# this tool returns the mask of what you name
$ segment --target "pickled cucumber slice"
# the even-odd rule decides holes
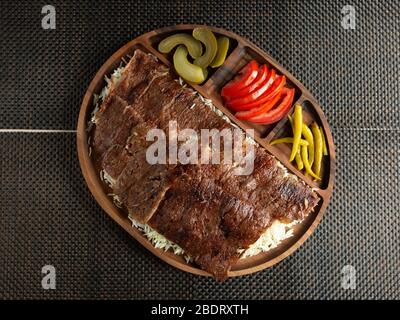
[[[204,82],[208,74],[207,69],[203,69],[200,67],[189,62],[187,57],[188,53],[188,49],[183,45],[179,45],[174,54],[173,59],[175,69],[178,74],[184,79],[192,83],[197,84]]]
[[[218,37],[217,42],[218,48],[217,53],[215,57],[210,66],[213,68],[215,68],[221,66],[224,62],[226,58],[229,47],[229,38],[224,36],[220,36],[222,37]]]
[[[200,41],[204,44],[206,50],[203,55],[195,59],[194,63],[202,68],[208,67],[213,61],[216,55],[218,47],[216,38],[210,30],[206,28],[195,28],[192,34],[194,38]]]
[[[203,49],[201,44],[199,40],[194,39],[191,35],[183,33],[179,33],[168,37],[164,39],[160,42],[158,46],[158,50],[163,53],[169,53],[172,49],[178,45],[182,44],[186,46],[190,55],[194,59],[199,58],[202,54]]]

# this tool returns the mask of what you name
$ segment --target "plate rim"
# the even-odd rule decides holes
[[[283,70],[285,75],[289,75],[292,82],[299,87],[302,93],[307,99],[311,100],[324,127],[330,150],[329,154],[330,160],[330,168],[327,192],[324,197],[319,195],[322,203],[312,222],[298,239],[291,245],[275,257],[263,263],[237,270],[228,271],[228,277],[237,277],[257,272],[273,266],[289,256],[299,248],[312,234],[320,222],[332,197],[336,171],[335,158],[335,149],[331,131],[323,112],[320,106],[308,90],[288,71],[264,51],[248,40],[231,31],[206,25],[192,24],[180,24],[156,29],[143,34],[126,43],[111,55],[96,72],[87,89],[81,103],[77,126],[77,150],[81,170],[89,189],[96,201],[109,216],[142,245],[157,257],[180,270],[203,276],[212,276],[207,272],[190,264],[177,260],[173,253],[155,248],[151,242],[137,229],[132,226],[127,216],[123,216],[120,210],[105,193],[89,155],[89,150],[87,128],[87,117],[93,108],[91,100],[99,82],[103,83],[105,75],[109,75],[110,67],[126,55],[129,50],[138,45],[144,45],[141,41],[157,34],[194,28],[204,26],[217,33],[226,35],[250,47],[268,61],[272,61],[279,71]]]

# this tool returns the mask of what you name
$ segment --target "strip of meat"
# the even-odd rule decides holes
[[[97,157],[102,158],[104,154],[113,144],[114,137],[116,134],[116,128],[120,128],[124,121],[125,120],[123,115],[125,108],[127,105],[126,101],[113,94],[109,94],[106,98],[98,112],[96,116],[97,120],[93,135],[93,149]]]
[[[134,103],[150,86],[153,80],[160,75],[168,73],[168,68],[158,62],[154,56],[146,54],[140,50],[136,50],[132,58],[126,66],[125,69],[117,86],[111,90],[110,94],[114,94],[126,101],[128,105]]]
[[[132,120],[126,112],[126,107],[132,104],[144,94],[150,88],[153,81],[159,77],[168,74],[168,69],[156,61],[155,57],[146,54],[140,50],[136,50],[133,57],[124,69],[120,80],[116,85],[112,85],[109,93],[100,107],[96,117],[97,120],[93,136],[93,147],[94,151],[99,158],[102,158],[109,148],[113,148],[115,144],[123,146],[130,134],[130,130],[132,126]]]
[[[165,165],[159,165],[147,166],[143,165],[142,156],[137,159],[132,157],[132,159],[128,162],[117,181],[114,191],[121,201],[125,206],[134,219],[142,223],[147,223],[157,209],[164,196],[166,191],[170,188],[173,177],[173,169],[169,170]]]
[[[131,134],[122,152],[114,158],[121,160],[117,165],[111,164],[114,168],[107,167],[112,172],[116,172],[115,169],[123,168],[116,177],[116,183],[114,188],[114,192],[136,220],[142,223],[146,223],[151,217],[157,209],[166,191],[170,188],[174,175],[174,166],[163,164],[150,164],[146,158],[146,151],[152,142],[146,140],[147,133],[151,128],[146,123],[141,120],[140,116],[136,114],[135,110],[129,110],[131,119],[135,119],[136,125],[131,130]]]
[[[226,191],[242,199],[247,199],[257,206],[263,208],[267,207],[272,217],[277,218],[284,222],[290,222],[294,220],[302,220],[317,204],[319,200],[316,194],[307,186],[285,170],[274,157],[267,153],[265,149],[257,147],[255,151],[254,168],[252,175],[232,176],[232,170],[226,175],[219,182]]]
[[[226,193],[210,179],[195,176],[175,180],[174,185],[168,192],[165,199],[161,204],[157,212],[149,222],[152,227],[172,241],[179,244],[203,269],[211,273],[219,280],[224,280],[230,267],[239,259],[240,254],[238,250],[247,243],[256,241],[259,236],[258,232],[251,233],[248,228],[265,230],[270,224],[270,217],[265,211],[256,209],[253,205],[236,198]]]

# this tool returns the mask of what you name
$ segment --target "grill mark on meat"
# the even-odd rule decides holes
[[[93,148],[98,157],[102,158],[104,154],[113,144],[113,139],[116,132],[115,128],[119,128],[124,121],[123,113],[127,103],[123,100],[115,95],[108,95],[99,110],[97,116],[98,120],[96,125],[94,129],[93,140]]]
[[[169,189],[174,173],[174,166],[162,165],[150,165],[146,159],[146,151],[152,142],[146,140],[147,132],[151,129],[140,117],[134,109],[128,108],[131,117],[137,121],[137,125],[132,129],[131,134],[124,149],[129,155],[125,166],[118,176],[114,190],[114,192],[125,206],[133,217],[141,223],[145,223],[149,220],[156,210],[165,193]]]
[[[206,200],[199,196],[198,186],[190,180],[176,182],[174,188],[170,189],[165,199],[160,206],[159,209],[149,222],[150,226],[159,231],[169,239],[180,244],[195,261],[203,268],[215,274],[218,273],[223,277],[230,265],[230,261],[238,259],[238,254],[233,250],[229,253],[229,258],[222,259],[217,263],[212,263],[216,258],[225,244],[224,230],[219,227],[221,223],[221,217],[218,213],[218,204],[214,199]]]
[[[265,230],[270,224],[270,218],[268,214],[259,210],[250,204],[225,193],[213,180],[201,176],[189,177],[176,181],[161,204],[157,212],[149,222],[151,226],[172,241],[180,244],[185,250],[204,269],[210,272],[219,280],[225,279],[230,266],[239,259],[238,249],[246,247],[258,239],[260,230]]]
[[[123,150],[115,145],[121,146],[126,144],[126,140],[129,138],[131,129],[135,124],[133,119],[127,111],[129,102],[133,102],[145,94],[153,81],[158,77],[164,76],[167,70],[161,66],[151,57],[140,51],[135,51],[134,58],[128,64],[122,74],[121,79],[117,85],[113,85],[108,95],[100,107],[98,114],[98,122],[95,127],[93,135],[93,148],[101,162],[103,157],[107,154],[122,158],[119,164],[119,168],[123,163],[122,159],[126,159],[126,152],[117,154],[116,150]],[[102,166],[106,165],[111,172],[107,172],[114,178],[118,178],[113,175],[119,173],[121,168],[117,170],[113,170],[110,159],[108,155],[107,162]],[[142,63],[146,66],[144,70],[140,66]]]
[[[231,128],[227,123],[213,112],[191,91],[182,87],[174,81],[170,74],[155,78],[154,85],[147,90],[140,100],[132,107],[139,112],[145,121],[152,123],[156,123],[159,128],[167,131],[169,122],[174,120],[177,121],[179,129],[191,128],[200,133],[200,129],[216,129]],[[197,108],[189,108],[196,103]],[[160,91],[162,94],[162,98],[160,98]]]
[[[153,77],[169,71],[166,67],[157,62],[155,58],[146,54],[140,50],[136,50],[132,58],[125,68],[124,72],[122,74],[121,79],[117,86],[109,94],[116,94],[129,104],[134,103],[141,92],[147,88],[152,81]]]
[[[277,165],[277,160],[263,149],[257,147],[253,174],[246,176],[233,176],[230,169],[219,182],[222,187],[228,192],[242,199],[247,199],[256,205],[261,208],[268,207],[271,213],[272,217],[285,221],[302,220],[309,211],[310,207],[313,208],[318,202],[318,198],[312,190],[301,182],[289,176],[285,177],[285,171]],[[307,205],[304,204],[306,198],[307,200]]]
[[[225,128],[232,128],[227,123],[213,112],[195,95],[187,89],[183,89],[184,92],[176,98],[175,102],[172,106],[173,109],[171,113],[172,115],[169,120],[176,120],[178,124],[178,128],[181,129],[191,128],[192,129],[199,133],[201,129],[216,129],[221,130]],[[195,108],[190,108],[193,104],[197,104]]]
[[[125,167],[131,156],[128,153],[123,146],[119,145],[114,145],[107,150],[102,161],[102,168],[115,180],[121,173]]]
[[[119,128],[116,128],[114,133],[111,138],[112,144],[109,149],[105,152],[102,158],[102,166],[105,170],[112,178],[116,180],[121,173],[124,167],[133,155],[129,149],[128,144],[131,139],[134,132],[137,131],[137,127],[140,126],[141,119],[131,112],[129,112],[129,106],[126,106],[121,116],[124,120],[121,124]]]
[[[134,219],[142,223],[146,223],[150,219],[157,209],[166,192],[171,187],[171,181],[172,171],[168,170],[164,165],[156,165],[145,167],[143,166],[143,162],[132,159],[127,165],[119,178],[115,189],[115,193],[126,207]]]
[[[216,166],[208,165],[206,170],[199,170],[193,166],[191,172],[187,172],[186,176],[192,177],[192,181],[201,181],[197,183],[200,184],[204,181],[212,182],[216,185],[211,189],[198,188],[201,192],[199,198],[205,199],[206,201],[210,201],[210,199],[220,199],[220,202],[223,209],[223,215],[227,221],[231,221],[232,226],[236,223],[237,231],[240,235],[236,235],[242,241],[241,247],[245,248],[254,241],[258,239],[260,230],[264,230],[269,224],[271,219],[271,215],[267,209],[256,205],[247,199],[239,192],[229,192],[226,187],[231,181],[226,181],[225,183],[221,183],[216,176],[216,175],[221,173],[215,170]],[[245,240],[251,232],[252,229],[255,236],[250,237],[250,240]],[[232,234],[235,235],[235,228],[230,228]],[[206,193],[207,190],[212,190],[212,192]],[[218,190],[219,194],[216,194],[216,190]],[[227,197],[229,198],[224,198],[223,194]],[[229,201],[223,201],[228,199]],[[242,228],[244,232],[241,231]]]
[[[154,88],[154,86],[152,86],[153,82],[157,80],[158,79],[165,77],[165,72],[161,72],[163,73],[156,73],[153,78],[149,81],[146,87],[138,96],[136,100],[138,100],[142,98],[148,91],[150,88]]]
[[[146,122],[154,124],[159,128],[167,132],[169,121],[178,119],[179,113],[179,100],[183,93],[182,87],[174,81],[173,81],[171,76],[166,76],[158,78],[154,83],[154,86],[147,91],[145,95],[142,96],[142,99],[132,106],[141,116]],[[160,91],[162,95],[160,98]]]
[[[95,127],[93,143],[94,150],[101,159],[106,151],[115,144],[120,144],[121,140],[115,141],[113,139],[122,139],[126,138],[122,133],[119,128],[124,127],[122,128],[129,131],[130,119],[125,119],[125,108],[143,95],[151,85],[155,78],[160,77],[167,72],[165,68],[160,66],[155,60],[142,52],[137,50],[134,55],[134,59],[129,62],[124,71],[118,84],[112,87],[104,102],[101,105],[97,115],[98,121]],[[144,69],[140,68],[143,63]]]

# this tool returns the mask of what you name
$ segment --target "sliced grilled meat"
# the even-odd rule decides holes
[[[168,130],[170,121],[175,121],[179,130],[191,128],[200,135],[202,129],[233,129],[230,125],[214,112],[191,89],[181,87],[164,66],[151,56],[137,50],[125,69],[119,82],[113,86],[98,113],[93,138],[94,157],[114,180],[113,190],[133,218],[143,223],[147,223],[160,233],[183,248],[203,268],[221,280],[225,279],[230,268],[240,256],[239,250],[247,248],[263,234],[274,219],[289,221],[303,219],[319,201],[315,192],[286,171],[276,159],[259,146],[255,144],[254,171],[249,175],[235,175],[236,169],[244,163],[198,164],[150,164],[145,153],[152,142],[145,139],[150,129],[159,128],[164,130],[168,141]],[[249,142],[244,142],[244,148],[249,147]],[[223,148],[220,153],[223,160],[224,152]]]

